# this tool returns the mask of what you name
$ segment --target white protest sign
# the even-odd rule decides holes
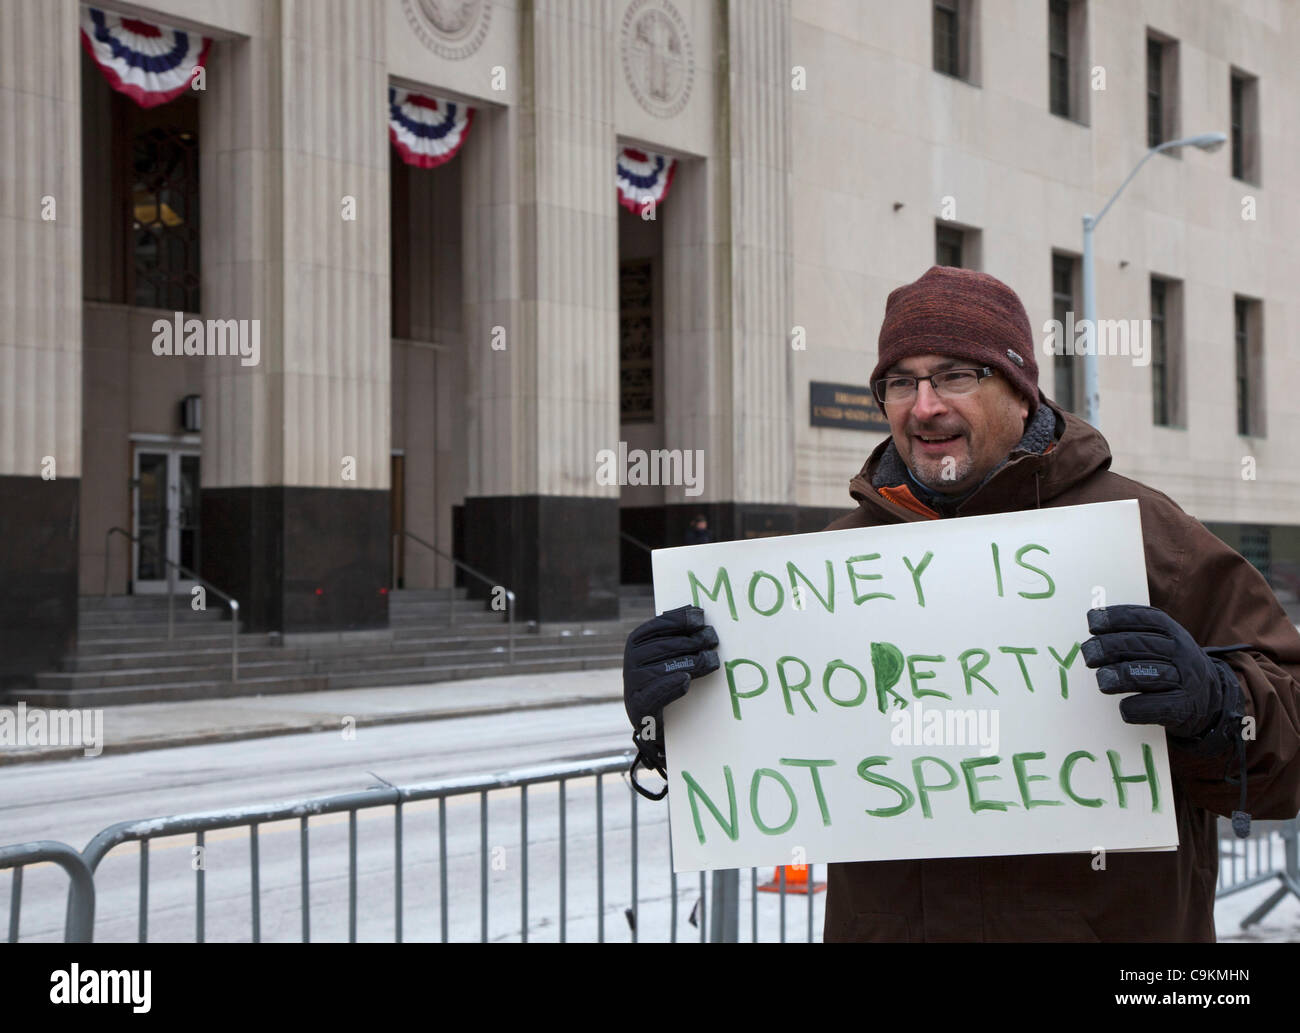
[[[693,681],[687,695],[664,712],[674,870],[913,858],[1175,848],[1178,841],[1164,729],[1123,723],[1116,696],[1102,695],[1078,648],[1090,636],[1085,613],[1094,606],[1149,603],[1138,503],[1116,502],[657,550],[653,555],[656,612],[697,604],[718,633],[720,670]]]

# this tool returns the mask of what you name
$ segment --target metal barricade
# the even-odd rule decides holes
[[[392,900],[391,936],[400,943],[408,931],[408,886],[424,892],[436,881],[437,921],[415,922],[417,937],[437,940],[518,938],[526,943],[532,930],[543,929],[565,943],[574,925],[571,888],[576,878],[594,879],[595,913],[581,916],[588,938],[604,943],[609,936],[607,900],[611,849],[616,849],[627,880],[624,913],[629,938],[678,940],[681,894],[696,897],[688,917],[701,942],[800,938],[814,943],[822,933],[814,866],[808,866],[804,900],[790,900],[784,867],[762,886],[758,870],[717,872],[687,890],[669,865],[667,808],[644,808],[624,776],[632,754],[614,754],[400,787],[384,782],[369,789],[312,799],[119,823],[96,834],[81,853],[62,843],[41,841],[0,848],[0,870],[13,869],[8,920],[10,942],[17,942],[23,902],[23,867],[51,861],[63,867],[71,880],[63,926],[66,942],[89,942],[93,936],[100,866],[116,846],[138,843],[136,939],[144,943],[150,932],[150,843],[175,836],[194,836],[194,854],[201,859],[209,834],[238,829],[247,837],[248,930],[254,943],[263,940],[262,828],[276,822],[295,822],[299,938],[312,940],[312,820],[336,814],[347,817],[347,941],[359,939],[359,816],[378,808],[393,808],[392,860],[383,877]],[[1289,893],[1300,899],[1300,819],[1254,822],[1250,839],[1236,840],[1225,823],[1220,832],[1219,899],[1272,881],[1280,885],[1241,922],[1243,928],[1258,922]],[[517,808],[516,878],[496,878],[496,853],[505,851],[489,836],[490,798],[497,793],[499,812]],[[477,813],[476,850],[460,849],[459,867],[449,855],[449,804]],[[193,888],[194,940],[207,939],[207,868],[196,863]],[[436,805],[436,825],[416,828],[430,840],[426,847],[409,835],[410,812],[429,802]],[[490,916],[501,926],[506,888],[519,908],[505,935],[492,935]],[[619,775],[627,804],[606,792],[610,775]],[[467,923],[464,911],[477,881],[477,922]],[[645,889],[668,866],[668,894]],[[549,798],[553,813],[536,818],[530,801]],[[328,882],[329,854],[317,868],[317,888]],[[536,884],[549,880],[544,903],[535,912]],[[449,915],[459,906],[459,935],[454,937]],[[574,807],[578,787],[591,793],[584,806]],[[559,907],[555,923],[536,913]],[[372,869],[365,877],[372,890],[378,877]],[[647,819],[655,828],[652,837],[642,834]],[[619,804],[617,818],[610,819],[611,804]],[[627,824],[610,831],[626,814]]]
[[[44,843],[5,848],[6,868],[48,859],[63,864],[71,876],[64,930],[68,941],[92,938],[98,884],[101,919],[117,925],[116,939],[148,940],[151,911],[150,847],[163,852],[176,844],[171,837],[193,837],[193,940],[208,939],[209,873],[204,854],[220,840],[238,841],[221,849],[247,850],[247,871],[225,854],[216,870],[224,881],[219,914],[229,939],[234,879],[247,886],[247,922],[236,938],[264,941],[263,897],[276,893],[275,917],[301,923],[296,935],[304,942],[312,940],[313,890],[320,898],[316,914],[334,933],[325,938],[343,939],[342,904],[346,892],[346,940],[356,942],[359,932],[359,885],[393,903],[382,934],[401,942],[412,928],[420,940],[528,939],[534,931],[565,943],[576,929],[580,938],[602,942],[615,938],[679,940],[679,905],[685,896],[691,939],[731,942],[742,937],[740,915],[749,909],[747,939],[788,938],[787,909],[806,910],[807,940],[820,938],[820,914],[815,893],[801,901],[760,893],[759,871],[751,869],[747,880],[734,870],[682,881],[670,868],[667,808],[645,808],[625,776],[632,756],[629,752],[398,787],[384,781],[370,789],[312,799],[118,823],[95,834],[81,854],[62,844]],[[167,940],[179,939],[178,915],[192,906],[183,899],[185,874],[163,868],[162,903],[155,900],[153,915],[164,920]],[[388,847],[375,835],[359,849],[358,821],[376,808],[393,808],[391,865],[379,852]],[[101,867],[116,847],[138,844],[138,870]],[[511,872],[496,869],[503,820],[518,830],[510,835]],[[342,829],[322,828],[328,815],[346,815],[347,873],[342,872]],[[258,834],[280,822],[296,823],[297,851],[286,837]],[[18,868],[10,916],[11,939],[16,939],[22,879]],[[313,834],[321,841],[337,835],[337,850],[312,850]],[[430,898],[411,922],[410,897]],[[367,906],[361,914],[371,925],[378,924],[377,909]],[[449,830],[457,835],[457,855],[449,858]],[[621,933],[606,927],[622,911]],[[610,775],[619,776],[614,786],[627,797],[609,793]],[[275,885],[268,889],[263,876],[270,867]],[[361,873],[358,860],[363,853],[368,869]],[[797,916],[788,930],[799,937]]]
[[[75,895],[77,903],[69,906],[65,924],[64,941],[70,943],[89,943],[93,934],[95,895],[92,873],[79,853],[69,846],[60,842],[43,840],[8,846],[0,848],[0,870],[9,869],[13,871],[10,896],[8,942],[18,942],[23,890],[23,871],[26,866],[46,862],[58,863],[67,873],[71,883],[70,900]]]
[[[1272,894],[1242,920],[1240,924],[1243,929],[1258,922],[1289,894],[1300,900],[1300,817],[1287,820],[1256,820],[1251,822],[1251,835],[1246,839],[1236,839],[1226,819],[1219,820],[1219,874],[1216,898],[1220,899],[1265,883],[1277,881],[1281,884]]]
[[[523,768],[499,774],[450,779],[399,787],[386,783],[367,790],[309,800],[120,823],[99,832],[82,852],[88,869],[95,874],[114,847],[139,843],[136,939],[144,943],[149,936],[150,842],[168,837],[192,835],[195,856],[204,854],[205,836],[224,830],[245,830],[248,840],[249,937],[255,942],[263,940],[261,826],[290,820],[298,822],[297,886],[301,941],[312,940],[312,820],[332,814],[347,814],[347,940],[358,939],[358,816],[376,808],[393,808],[392,865],[384,875],[384,896],[392,895],[391,937],[400,943],[408,932],[408,883],[415,882],[410,823],[410,810],[423,803],[436,803],[436,824],[422,823],[418,831],[430,838],[419,862],[436,871],[436,923],[422,916],[423,938],[447,941],[455,938],[448,915],[459,906],[460,939],[470,938],[464,910],[477,880],[477,939],[529,939],[539,883],[545,883],[547,915],[539,926],[561,942],[568,940],[574,923],[571,889],[575,874],[573,789],[579,785],[592,796],[576,814],[587,856],[576,858],[584,881],[594,875],[595,911],[581,916],[587,938],[606,942],[608,912],[618,915],[619,907],[607,908],[609,853],[615,836],[621,875],[628,879],[622,912],[632,942],[644,937],[643,917],[651,924],[651,938],[678,941],[679,896],[688,890],[669,869],[667,900],[651,891],[652,910],[647,912],[645,847],[654,847],[654,877],[668,866],[666,808],[650,810],[659,827],[651,839],[642,835],[638,796],[621,776],[617,785],[627,794],[625,803],[608,794],[608,776],[626,773],[632,754],[617,754]],[[697,900],[689,915],[701,941],[739,938],[741,875],[733,871],[714,873],[711,889],[701,874]],[[515,790],[494,806],[504,813],[518,807],[518,832],[510,846],[516,858],[509,892],[518,903],[501,904],[505,886],[497,877],[495,856],[506,848],[492,845],[489,835],[489,795]],[[449,821],[448,808],[460,800],[478,812],[477,857],[449,865],[448,830],[465,831]],[[193,938],[201,943],[207,938],[207,867],[200,863],[194,868]],[[760,938],[758,872],[750,869],[750,939]],[[764,915],[780,919],[780,936],[785,939],[787,902],[784,896],[762,900]],[[538,822],[530,803],[544,791],[549,812]],[[814,939],[814,899],[807,898],[808,939]],[[511,925],[505,936],[492,934],[489,917]],[[85,906],[75,885],[69,901],[69,914]],[[611,803],[619,805],[618,828],[611,826]],[[534,865],[534,854],[545,849],[540,873]],[[457,868],[455,887],[449,884],[449,870]],[[365,878],[373,891],[376,877],[371,871]]]

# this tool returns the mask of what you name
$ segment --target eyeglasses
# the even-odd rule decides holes
[[[920,381],[930,381],[935,392],[943,397],[953,397],[968,394],[976,390],[981,380],[994,374],[994,369],[986,366],[981,368],[951,369],[920,377],[908,376],[885,377],[875,382],[873,389],[876,399],[883,404],[906,404],[912,402],[917,396]]]

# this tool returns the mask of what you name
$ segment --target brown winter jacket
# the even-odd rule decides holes
[[[1240,803],[1240,786],[1225,781],[1225,773],[1238,774],[1236,751],[1214,758],[1193,757],[1169,745],[1180,847],[1176,852],[1108,853],[1104,870],[1094,870],[1092,854],[1059,854],[829,864],[824,941],[1215,941],[1213,909],[1217,872],[1216,815],[1230,816]],[[1056,440],[1043,455],[1020,450],[956,510],[962,516],[1130,499],[1139,501],[1151,605],[1169,613],[1204,647],[1248,642],[1256,648],[1224,655],[1244,688],[1245,712],[1255,719],[1256,740],[1247,742],[1247,810],[1256,820],[1293,818],[1300,809],[1300,637],[1263,577],[1243,558],[1161,492],[1109,471],[1111,452],[1101,433],[1040,395],[1057,415]],[[876,448],[849,488],[860,508],[826,528],[832,530],[938,518],[903,485],[871,485],[890,439]]]

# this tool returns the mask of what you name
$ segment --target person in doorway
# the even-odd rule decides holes
[[[827,530],[1134,499],[1139,502],[1151,606],[1112,605],[1087,611],[1090,634],[1080,649],[1102,692],[1116,697],[1124,721],[1163,726],[1167,737],[1180,847],[1175,851],[1110,854],[1104,874],[1093,869],[1089,855],[1056,854],[829,864],[825,941],[1215,941],[1213,910],[1218,859],[1216,815],[1229,816],[1242,836],[1251,817],[1289,819],[1300,811],[1300,636],[1259,571],[1161,492],[1110,471],[1111,450],[1099,430],[1063,410],[1040,391],[1031,328],[1021,300],[1010,287],[986,273],[936,266],[888,296],[871,386],[892,430],[849,484],[857,508]],[[718,669],[717,636],[697,606],[661,613],[637,628],[627,639],[624,670],[625,701],[640,764],[666,775],[667,758],[660,730],[663,706],[685,694],[692,680]]]
[[[708,522],[705,514],[698,514],[692,521],[685,534],[685,545],[709,544],[714,541],[713,535],[708,528]]]

